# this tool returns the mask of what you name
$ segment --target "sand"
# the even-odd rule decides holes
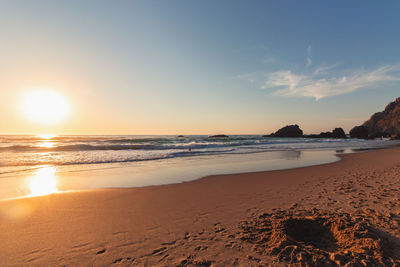
[[[212,176],[195,181],[180,184],[127,189],[111,189],[55,194],[46,196],[0,202],[0,265],[15,266],[21,265],[40,266],[126,266],[130,265],[147,266],[262,266],[266,265],[323,266],[346,266],[375,265],[400,266],[400,229],[400,147],[352,154],[341,155],[342,160],[335,163],[289,170]]]

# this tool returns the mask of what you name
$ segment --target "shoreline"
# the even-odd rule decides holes
[[[45,165],[31,170],[18,173],[14,175],[8,174],[0,175],[0,200],[15,199],[57,193],[65,193],[84,190],[122,188],[138,188],[150,186],[173,184],[198,180],[208,176],[217,175],[242,174],[256,172],[293,169],[301,167],[313,166],[340,161],[340,155],[358,153],[366,151],[394,147],[393,144],[384,148],[371,148],[358,150],[352,149],[339,150],[325,149],[287,150],[251,152],[247,153],[220,154],[212,156],[202,156],[166,159],[158,161],[147,161],[139,163],[127,164],[78,165],[58,166]],[[52,188],[38,192],[39,184],[48,183],[53,184]]]
[[[252,245],[245,242],[239,237],[229,238],[240,231],[239,225],[242,221],[264,212],[273,212],[278,209],[299,211],[314,208],[334,212],[362,213],[366,207],[383,214],[388,213],[399,214],[399,205],[393,200],[400,187],[396,177],[399,170],[400,148],[396,146],[388,148],[357,153],[340,155],[341,160],[336,162],[293,169],[234,174],[214,175],[183,183],[135,188],[111,189],[100,189],[62,194],[55,194],[39,197],[4,201],[0,201],[0,238],[5,241],[0,246],[0,256],[7,265],[18,265],[22,264],[45,265],[63,264],[67,265],[91,264],[97,266],[116,264],[126,265],[133,264],[142,265],[146,262],[152,265],[176,265],[188,257],[194,262],[209,261],[217,265],[231,265],[237,258],[240,264],[255,264],[253,257],[266,264],[274,262],[274,256],[260,254],[252,250]],[[399,232],[384,228],[398,239]],[[379,201],[371,197],[379,189]],[[201,235],[208,236],[203,241]],[[228,242],[232,247],[225,247]]]
[[[72,166],[46,166],[14,176],[12,175],[1,176],[0,183],[0,199],[7,199],[30,196],[32,183],[53,183],[53,189],[43,193],[50,193],[107,188],[137,188],[155,185],[175,184],[199,179],[212,175],[255,172],[284,169],[290,169],[302,166],[318,165],[322,163],[333,162],[339,160],[334,150],[307,150],[305,151],[274,151],[240,154],[225,154],[209,156],[181,158],[144,162],[137,164],[120,165],[110,166],[109,164],[101,166],[80,166],[76,168]],[[21,195],[16,189],[26,193]],[[39,194],[44,192],[35,192]]]

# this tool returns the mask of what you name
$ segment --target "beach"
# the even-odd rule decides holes
[[[357,1],[162,1],[75,1],[0,1],[0,25],[2,33],[0,91],[0,266],[69,266],[259,267],[264,266],[317,267],[400,266],[400,67],[399,2]]]
[[[102,189],[78,192],[53,194],[44,196],[0,201],[0,251],[1,265],[14,266],[22,265],[39,266],[125,266],[129,265],[150,266],[251,266],[274,264],[285,266],[291,261],[295,263],[301,255],[312,258],[304,261],[312,263],[313,257],[323,261],[343,265],[352,261],[399,264],[400,210],[399,197],[400,147],[396,147],[351,154],[340,155],[341,161],[327,164],[286,170],[210,176],[198,180],[176,184],[124,189]],[[381,240],[384,244],[371,255],[359,256],[369,246],[363,246],[364,238],[361,234],[357,245],[347,244],[332,231],[334,244],[327,249],[303,240],[306,246],[269,248],[273,240],[261,237],[265,231],[260,231],[260,225],[272,224],[286,218],[342,218],[352,232],[360,231],[368,236],[370,229],[374,229],[375,241]],[[357,222],[365,219],[363,229]]]

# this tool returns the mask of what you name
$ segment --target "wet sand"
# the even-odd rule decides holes
[[[211,176],[195,181],[180,184],[127,189],[108,189],[59,194],[0,202],[0,265],[61,266],[125,266],[129,265],[148,266],[252,266],[275,264],[284,266],[289,263],[315,265],[339,265],[352,264],[390,265],[399,264],[400,183],[400,147],[345,155],[340,162],[296,169],[253,173]]]

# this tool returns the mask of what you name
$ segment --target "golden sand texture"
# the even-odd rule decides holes
[[[239,266],[286,266],[290,264],[301,266],[399,266],[400,248],[400,147],[341,156],[343,160],[335,163],[289,170],[213,176],[187,183],[142,188],[97,190],[54,195],[0,202],[0,266]]]
[[[386,232],[379,229],[371,223],[370,215],[363,213],[359,214],[324,212],[317,209],[293,211],[282,210],[271,213],[266,213],[242,223],[243,235],[241,239],[255,245],[254,249],[261,254],[276,255],[275,260],[279,262],[285,262],[294,266],[392,266],[399,265],[400,261],[395,255],[395,246],[399,245],[398,240]]]

